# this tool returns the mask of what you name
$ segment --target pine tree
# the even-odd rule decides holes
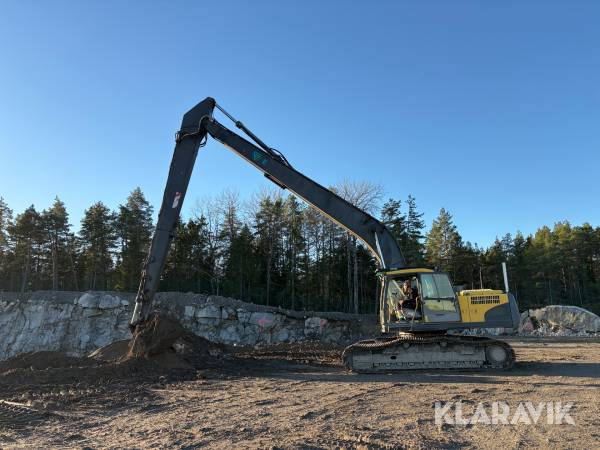
[[[2,197],[0,197],[0,289],[8,289],[10,286],[9,267],[9,263],[12,256],[11,253],[11,248],[9,240],[9,232],[8,230],[13,221],[12,211],[8,206]]]
[[[43,236],[43,231],[40,214],[36,210],[33,204],[22,213],[16,216],[14,223],[10,224],[8,228],[9,237],[14,250],[14,257],[12,263],[12,270],[14,274],[19,274],[15,278],[20,280],[18,289],[22,292],[37,289],[41,287],[40,279]]]
[[[503,277],[501,269],[501,263],[507,261],[507,252],[504,244],[500,239],[496,238],[493,245],[484,252],[483,257],[483,270],[484,287],[496,289],[503,289]]]
[[[13,220],[12,211],[8,206],[2,197],[0,197],[0,255],[8,251],[9,247],[8,236],[8,228],[12,221]]]
[[[455,271],[456,272],[453,262],[453,258],[461,247],[462,241],[453,222],[451,214],[442,208],[437,219],[433,220],[431,228],[427,236],[426,246],[426,256],[428,263],[442,271],[449,272],[456,283]]]
[[[324,262],[326,258],[325,231],[324,231],[327,220],[317,211],[313,208],[306,208],[304,215],[304,240],[306,243],[306,250],[304,263],[307,268],[306,285],[306,300],[304,306],[305,309],[318,309],[317,305],[322,304],[325,297],[326,273],[324,266]]]
[[[267,305],[271,304],[274,283],[280,286],[280,264],[283,251],[282,238],[283,212],[283,203],[280,197],[273,199],[266,197],[261,200],[259,208],[255,216],[255,230],[257,250],[261,261],[261,269],[264,276],[265,283],[264,298]]]
[[[407,216],[401,212],[401,201],[390,198],[383,206],[380,213],[381,221],[387,228],[395,239],[402,251],[405,257],[409,238],[407,228]]]
[[[67,212],[64,203],[56,196],[54,202],[50,208],[43,211],[41,215],[41,224],[44,234],[44,245],[46,253],[49,257],[51,264],[51,284],[52,290],[58,290],[61,284],[64,289],[66,281],[58,278],[64,278],[65,274],[73,273],[69,270],[70,260],[68,249],[69,243],[71,236]]]
[[[190,241],[190,264],[191,274],[189,277],[191,289],[197,292],[210,292],[212,286],[217,275],[215,271],[215,262],[211,255],[209,247],[209,233],[206,220],[203,216],[189,220],[187,224],[187,231]]]
[[[451,268],[452,280],[455,286],[463,288],[471,288],[479,287],[480,251],[477,246],[470,242],[462,243],[461,239],[453,251]]]
[[[202,217],[189,219],[187,223],[178,223],[175,238],[173,239],[160,286],[161,290],[210,292],[212,280],[214,277],[213,268],[209,258],[206,220]]]
[[[153,227],[152,220],[153,207],[147,202],[139,186],[130,193],[125,205],[119,205],[119,211],[117,219],[117,234],[120,245],[120,258],[118,272],[119,279],[117,289],[128,291],[135,291],[139,283],[140,275],[149,247]]]
[[[217,237],[219,244],[219,251],[218,253],[220,266],[225,267],[225,262],[230,260],[230,253],[234,242],[239,234],[241,226],[241,221],[239,217],[239,212],[240,208],[238,195],[229,191],[224,191],[218,196],[219,212],[219,220]],[[224,283],[228,282],[224,277]]]
[[[194,221],[201,228],[201,232],[206,246],[205,266],[206,270],[203,273],[203,282],[208,279],[210,284],[206,291],[218,295],[223,294],[221,285],[224,280],[223,263],[225,259],[227,250],[226,245],[222,240],[223,236],[223,198],[227,199],[230,195],[222,194],[217,199],[206,197],[196,205],[194,215]]]
[[[241,229],[232,240],[224,264],[224,282],[223,287],[224,293],[243,300],[252,301],[256,288],[260,283],[258,277],[257,268],[258,262],[254,246],[254,237],[248,225],[244,224]]]
[[[586,223],[573,229],[572,238],[572,242],[574,262],[574,272],[575,272],[573,289],[579,306],[583,306],[592,299],[596,298],[600,298],[600,287],[597,282],[600,268],[600,237],[599,228],[594,229],[589,223]]]
[[[304,254],[306,251],[306,243],[304,237],[303,231],[304,211],[294,195],[289,195],[284,204],[284,236],[285,244],[284,265],[285,283],[286,287],[285,291],[290,298],[290,307],[295,310],[297,301],[299,294],[301,281],[306,275],[307,268],[303,262],[305,261]]]
[[[531,238],[529,248],[527,254],[529,262],[535,269],[532,275],[532,280],[535,284],[536,290],[535,295],[534,304],[539,305],[544,305],[553,304],[556,296],[556,288],[553,286],[555,283],[553,275],[555,271],[555,263],[552,246],[552,232],[548,226],[543,226],[537,230]]]
[[[87,289],[96,290],[102,290],[109,289],[110,285],[109,281],[113,266],[113,254],[117,242],[116,227],[116,215],[106,206],[101,202],[96,202],[89,208],[85,210],[80,229],[79,234],[82,251],[83,266],[85,285]]]
[[[414,266],[421,266],[424,262],[424,253],[425,251],[423,241],[424,237],[423,232],[425,228],[425,223],[423,219],[423,213],[418,212],[415,198],[411,195],[409,195],[406,202],[408,210],[405,222],[406,226],[407,241],[404,248],[402,249],[408,264]]]

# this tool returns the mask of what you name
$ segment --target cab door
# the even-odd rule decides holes
[[[422,310],[425,322],[461,322],[460,308],[449,278],[447,274],[441,273],[423,273],[419,275]]]

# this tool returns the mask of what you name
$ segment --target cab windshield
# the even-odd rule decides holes
[[[421,274],[422,293],[424,299],[439,299],[454,298],[454,291],[447,275],[434,273],[432,274]]]

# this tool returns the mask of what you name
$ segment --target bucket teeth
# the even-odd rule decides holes
[[[394,338],[385,338],[360,341],[347,347],[342,354],[342,360],[347,369],[361,373],[401,371],[403,370],[460,369],[464,370],[509,369],[515,364],[515,351],[505,342],[484,337],[468,336],[432,335],[404,333]]]

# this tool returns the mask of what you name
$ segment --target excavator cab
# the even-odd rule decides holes
[[[461,315],[460,306],[449,277],[447,274],[426,268],[408,268],[379,273],[382,293],[381,298],[380,319],[382,327],[386,332],[393,330],[413,330],[423,328],[435,328],[435,324],[451,322],[461,323]]]
[[[404,268],[395,270],[378,272],[380,283],[380,324],[383,333],[400,332],[434,332],[451,329],[458,330],[470,328],[516,327],[519,319],[517,304],[512,294],[490,289],[466,290],[456,291],[448,274],[427,268]]]

